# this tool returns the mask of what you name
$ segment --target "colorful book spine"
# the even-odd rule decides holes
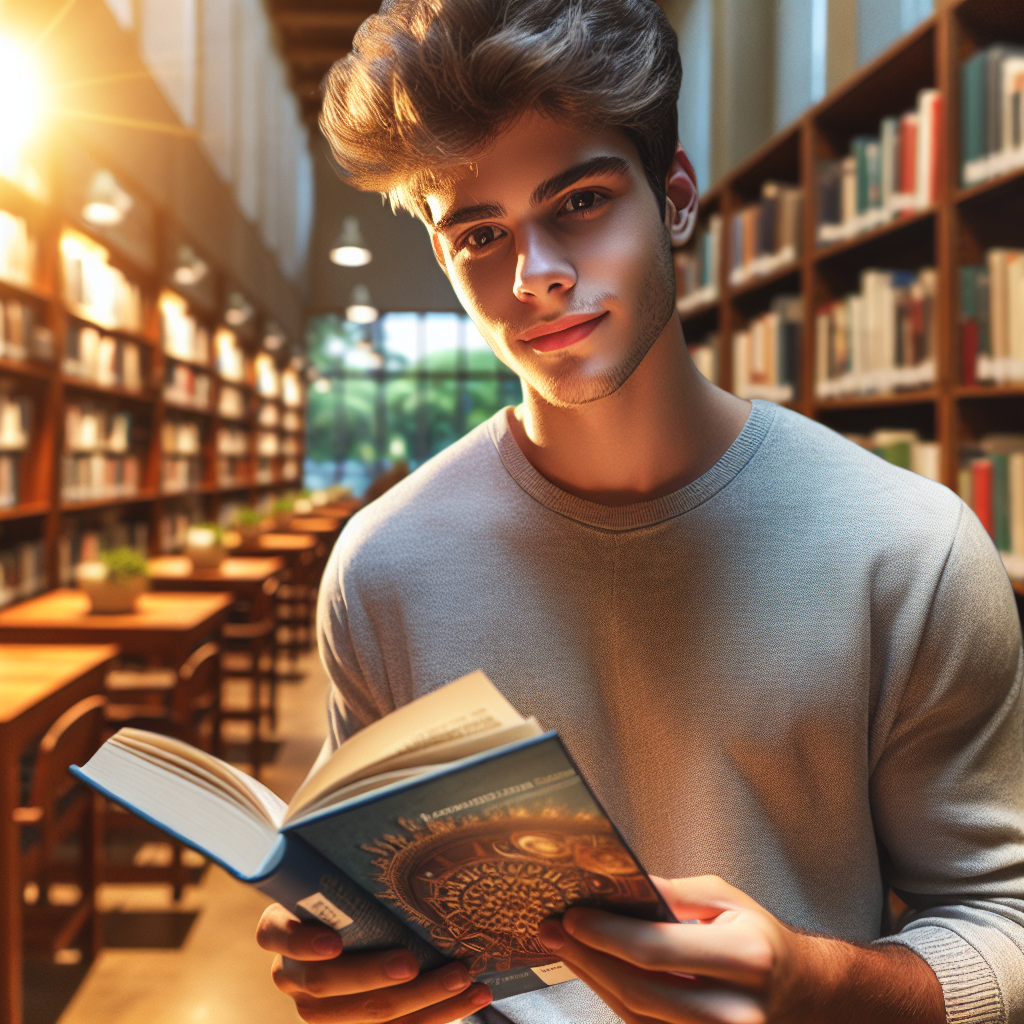
[[[960,138],[961,180],[966,187],[1024,168],[1024,48],[1003,43],[997,43],[975,53],[960,66]]]

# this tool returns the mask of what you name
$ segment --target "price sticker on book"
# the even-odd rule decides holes
[[[532,968],[533,973],[548,986],[557,984],[578,978],[563,962],[559,962]]]
[[[322,894],[318,892],[296,902],[298,907],[302,907],[323,923],[337,931],[342,930],[353,923],[353,919],[343,912]]]

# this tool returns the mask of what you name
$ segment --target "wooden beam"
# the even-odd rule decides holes
[[[273,19],[282,31],[293,30],[334,30],[339,31],[348,30],[354,32],[359,26],[374,11],[365,9],[313,9],[279,8],[273,10]]]

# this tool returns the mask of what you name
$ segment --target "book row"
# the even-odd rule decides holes
[[[731,235],[729,280],[731,285],[738,286],[754,278],[774,273],[794,263],[799,256],[802,207],[802,190],[796,186],[769,180],[762,183],[760,200],[744,208],[732,216],[730,226]]]
[[[705,225],[698,227],[693,245],[689,249],[677,251],[674,255],[674,264],[676,280],[677,311],[682,314],[716,300],[719,294],[718,277],[720,272],[722,219],[720,214],[712,214]]]
[[[125,411],[111,412],[89,403],[68,403],[65,412],[65,424],[64,443],[67,452],[75,454],[98,453],[125,454],[129,451],[132,426],[132,415]]]
[[[847,432],[844,436],[872,452],[890,463],[912,471],[941,483],[941,448],[938,442],[930,440],[922,440],[916,430],[880,428],[867,435]]]
[[[0,357],[21,360],[29,358],[51,361],[54,356],[54,337],[49,328],[39,322],[37,311],[32,305],[16,300],[0,300]]]
[[[36,275],[37,247],[35,240],[30,234],[25,219],[0,209],[0,279],[22,287],[31,287]]]
[[[985,264],[960,267],[960,329],[962,378],[965,384],[986,383],[1004,383],[1024,381],[1024,249],[992,248],[985,253]]]
[[[852,139],[849,154],[841,159],[819,161],[817,168],[817,185],[819,197],[819,219],[817,237],[819,244],[830,244],[877,227],[897,217],[930,207],[936,200],[938,189],[943,113],[943,99],[937,89],[922,89],[918,95],[916,108],[897,117],[882,118],[877,136],[859,135]]]
[[[923,268],[916,272],[868,269],[861,272],[859,292],[818,308],[815,324],[816,367],[815,396],[822,399],[851,394],[884,393],[902,389],[922,388],[934,384],[937,323],[936,299],[937,277],[934,268]]]
[[[41,540],[0,548],[0,607],[4,607],[14,602],[32,597],[46,589],[44,565],[44,546]]]
[[[117,387],[136,392],[142,392],[144,384],[143,362],[140,344],[104,333],[92,326],[79,324],[71,326],[68,333],[62,371],[69,376],[84,379],[102,386]]]
[[[113,455],[97,452],[85,454],[67,454],[62,458],[61,495],[64,502],[80,502],[137,496],[140,491],[140,459],[135,455]]]
[[[974,445],[964,448],[961,453],[961,465],[958,476],[958,489],[961,497],[974,511],[993,539],[1011,575],[1024,577],[1024,434],[1003,433],[985,435]]]
[[[143,325],[142,300],[140,288],[130,281],[120,269],[109,263],[109,250],[79,232],[67,230],[62,233],[60,244],[65,302],[72,313],[104,329],[140,333]]]
[[[793,400],[796,394],[802,324],[802,304],[799,296],[776,296],[769,311],[752,320],[746,329],[733,333],[733,392],[741,398],[759,398],[781,403]]]
[[[1011,172],[1024,166],[1024,48],[998,43],[978,51],[960,66],[960,133],[962,182],[966,186],[977,184],[990,178]]]
[[[170,456],[165,455],[161,460],[161,491],[166,494],[172,494],[198,490],[202,483],[202,473],[200,460],[194,457]]]

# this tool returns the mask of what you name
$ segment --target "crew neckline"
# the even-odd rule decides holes
[[[740,433],[719,460],[700,477],[681,488],[662,497],[629,505],[615,506],[596,503],[565,492],[539,473],[522,452],[508,424],[508,407],[501,410],[487,422],[489,433],[506,471],[527,494],[550,510],[588,526],[619,532],[647,527],[688,512],[710,498],[728,484],[752,458],[770,429],[778,406],[754,398],[750,414]]]

